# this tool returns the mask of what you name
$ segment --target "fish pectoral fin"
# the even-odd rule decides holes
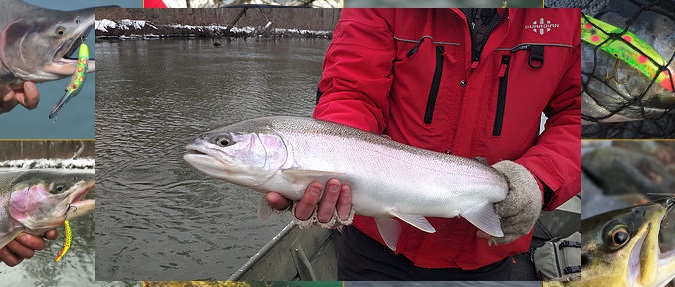
[[[396,246],[401,229],[400,223],[392,218],[388,217],[376,217],[374,219],[380,234],[383,239],[388,247],[392,250],[396,250]]]
[[[271,207],[269,205],[266,198],[266,194],[262,194],[259,199],[258,202],[258,210],[257,214],[259,219],[263,221],[267,221],[270,217],[273,211]]]
[[[460,215],[479,229],[494,237],[503,237],[504,235],[500,223],[500,217],[495,213],[493,205],[490,203],[488,203],[483,205],[479,205],[472,208],[466,210],[462,213]]]
[[[330,178],[338,178],[343,177],[344,173],[325,171],[314,170],[292,169],[282,170],[283,175],[288,178],[293,179],[294,183],[308,183],[314,180],[322,179],[326,180]]]
[[[26,231],[22,228],[18,228],[18,229],[12,231],[6,234],[2,235],[2,238],[0,238],[0,248],[4,247],[6,245],[17,237],[23,232]]]
[[[415,214],[404,214],[393,211],[389,213],[395,217],[396,217],[409,224],[423,231],[428,233],[432,233],[436,232],[435,228],[432,226],[424,216]]]

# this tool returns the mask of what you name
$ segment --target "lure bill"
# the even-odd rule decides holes
[[[62,249],[59,253],[55,259],[55,263],[56,262],[60,261],[69,249],[72,243],[72,232],[69,221],[66,219],[64,221],[65,237],[65,241]]]
[[[85,79],[88,68],[89,54],[89,50],[86,44],[82,43],[79,47],[78,60],[77,67],[71,78],[68,86],[64,95],[58,102],[51,111],[49,115],[49,120],[57,117],[63,107],[74,97],[79,94],[82,89]]]
[[[667,61],[655,50],[651,46],[629,31],[614,26],[594,18],[587,15],[582,15],[581,20],[581,35],[583,40],[588,43],[595,46],[621,60],[638,70],[647,77],[654,79],[657,84],[672,92],[674,90],[671,72],[667,69],[661,68],[667,66]],[[615,35],[619,35],[623,39],[618,39]]]

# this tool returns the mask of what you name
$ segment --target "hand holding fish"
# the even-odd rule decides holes
[[[30,234],[24,233],[10,242],[5,246],[0,249],[0,260],[9,266],[14,267],[26,259],[32,258],[37,250],[43,250],[46,246],[45,240],[39,236],[35,236]],[[55,228],[45,233],[44,238],[52,240],[57,239],[58,235]]]
[[[330,179],[326,184],[325,188],[320,181],[314,181],[308,185],[303,197],[297,202],[293,203],[293,215],[296,221],[301,227],[308,226],[315,222],[322,227],[333,228],[349,224],[353,218],[354,214],[351,201],[352,195],[351,187],[347,184],[343,184],[337,179]],[[278,210],[283,210],[289,208],[290,201],[277,192],[269,192],[266,198],[271,207]]]
[[[530,233],[536,221],[539,217],[542,207],[542,194],[537,182],[529,170],[519,164],[512,161],[504,160],[491,166],[502,173],[507,180],[509,189],[507,197],[502,201],[494,203],[496,213],[501,217],[501,226],[504,233],[504,237],[493,237],[482,231],[477,231],[477,236],[489,240],[490,245],[505,244],[512,242],[520,237]]]
[[[39,101],[39,93],[36,86],[33,82],[28,81],[24,82],[22,86],[18,88],[12,88],[8,85],[0,87],[0,114],[8,112],[12,110],[16,106],[20,104],[30,110],[35,109]]]

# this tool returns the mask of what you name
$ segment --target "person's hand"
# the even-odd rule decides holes
[[[504,175],[508,183],[509,188],[509,192],[507,196],[504,200],[494,204],[496,213],[501,217],[501,226],[504,233],[504,237],[492,237],[486,233],[479,230],[476,235],[481,238],[488,239],[490,245],[509,243],[524,235],[529,234],[540,214],[542,207],[542,194],[538,184],[531,172],[519,164],[512,161],[505,160],[497,163],[492,166]]]
[[[308,185],[303,197],[299,201],[295,203],[292,209],[295,220],[301,227],[305,227],[315,223],[323,227],[331,228],[335,228],[341,225],[346,225],[350,224],[354,214],[351,204],[352,198],[351,186],[343,184],[337,179],[330,179],[326,184],[325,190],[322,197],[322,191],[325,189],[321,182],[314,181]],[[269,192],[266,197],[268,203],[273,209],[282,210],[289,208],[292,202],[287,199],[277,192]]]
[[[16,106],[20,104],[30,110],[34,109],[37,107],[39,100],[39,93],[35,83],[27,81],[29,82],[24,82],[22,86],[17,88],[13,88],[8,85],[0,87],[0,114],[8,112],[12,110]]]
[[[11,267],[15,266],[22,262],[25,259],[32,258],[34,255],[36,250],[42,250],[46,247],[46,243],[43,238],[25,233],[23,233],[0,249],[0,260]],[[52,240],[55,240],[58,236],[56,228],[45,233],[45,238]]]

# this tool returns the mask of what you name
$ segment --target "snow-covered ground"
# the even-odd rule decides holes
[[[32,159],[16,160],[0,161],[0,168],[32,169],[42,168],[63,169],[95,169],[95,159],[91,158],[79,158],[77,159]]]

